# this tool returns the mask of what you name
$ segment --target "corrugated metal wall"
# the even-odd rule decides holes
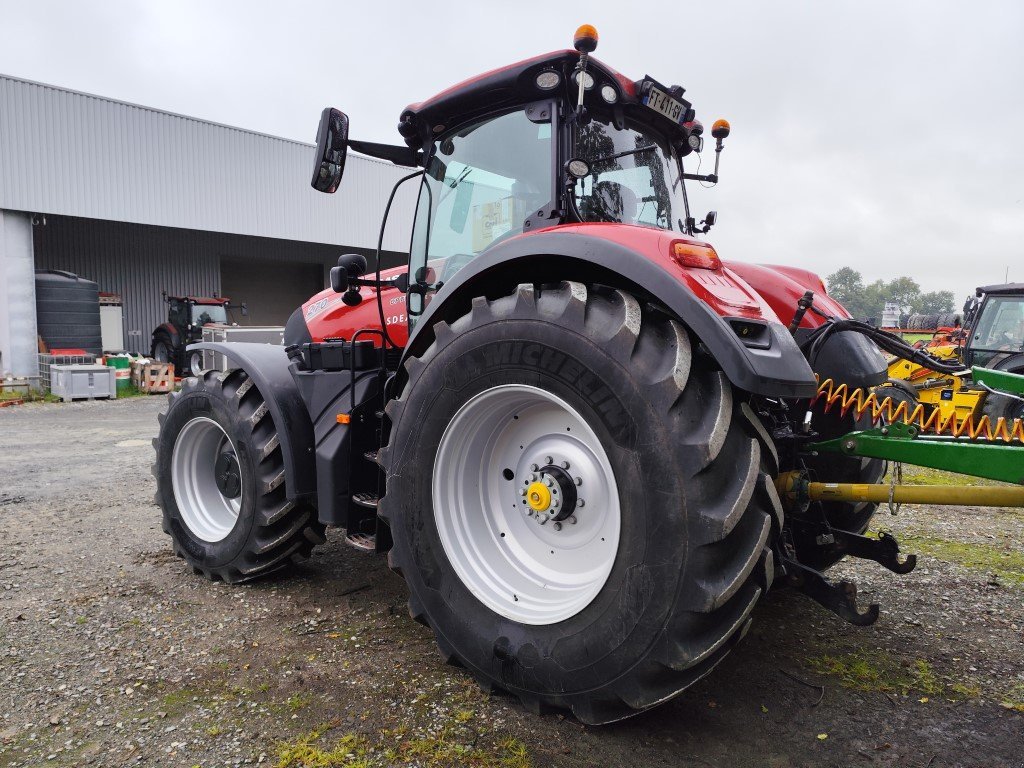
[[[301,241],[375,248],[379,224],[392,184],[409,170],[350,154],[341,188],[334,196],[317,193],[309,187],[314,146],[0,75],[0,208]],[[417,183],[412,180],[396,198],[385,242],[387,250],[407,252]],[[319,114],[310,114],[310,137],[314,134]]]
[[[304,243],[282,240],[56,216],[37,216],[33,236],[36,268],[65,270],[97,282],[101,291],[120,294],[124,303],[125,343],[130,351],[148,354],[152,330],[166,319],[166,307],[162,298],[162,290],[172,294],[212,295],[221,292],[220,259],[249,261],[257,271],[261,262],[298,262],[332,267],[342,249],[337,246]],[[402,254],[385,254],[384,265],[402,264]],[[245,297],[255,305],[260,297]]]

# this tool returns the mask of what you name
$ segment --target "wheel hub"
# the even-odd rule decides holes
[[[567,470],[571,467],[568,461],[563,461],[558,465],[553,464],[554,458],[545,456],[545,466],[532,465],[530,475],[523,481],[527,485],[522,493],[528,517],[534,518],[537,523],[544,525],[551,520],[558,523],[568,520],[574,524],[576,520],[574,515],[579,505],[577,497],[577,483]],[[557,525],[555,530],[561,530],[561,526]]]
[[[215,481],[218,489],[225,498],[232,499],[237,498],[241,493],[240,469],[234,453],[230,451],[224,451],[218,456],[215,468]]]

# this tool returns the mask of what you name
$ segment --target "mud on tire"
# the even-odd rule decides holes
[[[772,545],[782,524],[782,509],[770,478],[777,472],[777,459],[766,432],[711,359],[697,352],[684,327],[622,291],[565,282],[550,288],[524,284],[507,298],[474,300],[471,311],[451,324],[435,325],[435,342],[420,356],[406,361],[407,384],[386,409],[393,423],[389,444],[379,456],[387,472],[387,494],[379,507],[395,538],[389,564],[408,582],[410,615],[432,628],[444,659],[464,665],[484,687],[508,690],[533,711],[564,707],[589,724],[619,720],[667,700],[708,673],[747,631],[753,606],[771,583],[775,571]],[[443,433],[463,405],[482,392],[507,384],[530,386],[556,395],[581,414],[599,439],[615,475],[621,510],[619,545],[606,581],[591,602],[558,623],[523,624],[488,608],[460,579],[439,538],[431,480]]]
[[[160,434],[153,442],[157,454],[153,470],[158,486],[155,502],[163,511],[163,530],[171,536],[175,553],[208,578],[230,582],[249,580],[281,568],[295,558],[307,558],[315,545],[325,542],[324,527],[318,522],[315,509],[310,505],[286,499],[283,458],[272,416],[252,380],[241,369],[228,372],[206,371],[201,377],[184,379],[181,390],[169,395],[169,409],[159,416]],[[182,511],[177,498],[188,499],[188,492],[176,487],[172,476],[176,445],[181,434],[193,435],[199,426],[209,434],[223,435],[224,452],[233,450],[237,463],[237,518],[229,529],[213,535],[200,524],[190,524],[188,510]]]

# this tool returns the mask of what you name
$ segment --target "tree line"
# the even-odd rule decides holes
[[[945,313],[955,311],[955,298],[953,291],[942,291],[922,292],[918,283],[910,277],[902,276],[889,281],[879,280],[865,284],[861,273],[850,267],[844,267],[826,277],[827,293],[844,305],[855,319],[873,319],[876,323],[881,321],[884,305],[889,302],[899,304],[903,315]]]

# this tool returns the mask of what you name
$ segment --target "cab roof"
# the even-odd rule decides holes
[[[544,54],[480,74],[450,87],[424,101],[409,105],[401,114],[398,129],[410,147],[418,148],[449,129],[493,112],[558,96],[575,99],[576,87],[571,78],[581,55],[575,50],[567,49]],[[595,85],[587,91],[588,99],[600,98],[598,94],[603,85],[612,85],[617,91],[617,103],[628,110],[639,106],[639,86],[642,81],[634,81],[590,56],[586,71],[595,78]],[[537,75],[544,70],[559,72],[561,79],[559,85],[548,91],[540,89],[535,82]],[[673,96],[682,101],[682,88],[674,88]],[[654,117],[670,123],[667,118]]]
[[[1000,284],[976,288],[978,292],[988,295],[996,295],[1019,294],[1024,295],[1024,283],[1009,283],[1005,284]]]
[[[179,301],[186,301],[202,305],[221,305],[229,303],[230,299],[226,297],[214,297],[192,296],[169,296],[168,299]]]

